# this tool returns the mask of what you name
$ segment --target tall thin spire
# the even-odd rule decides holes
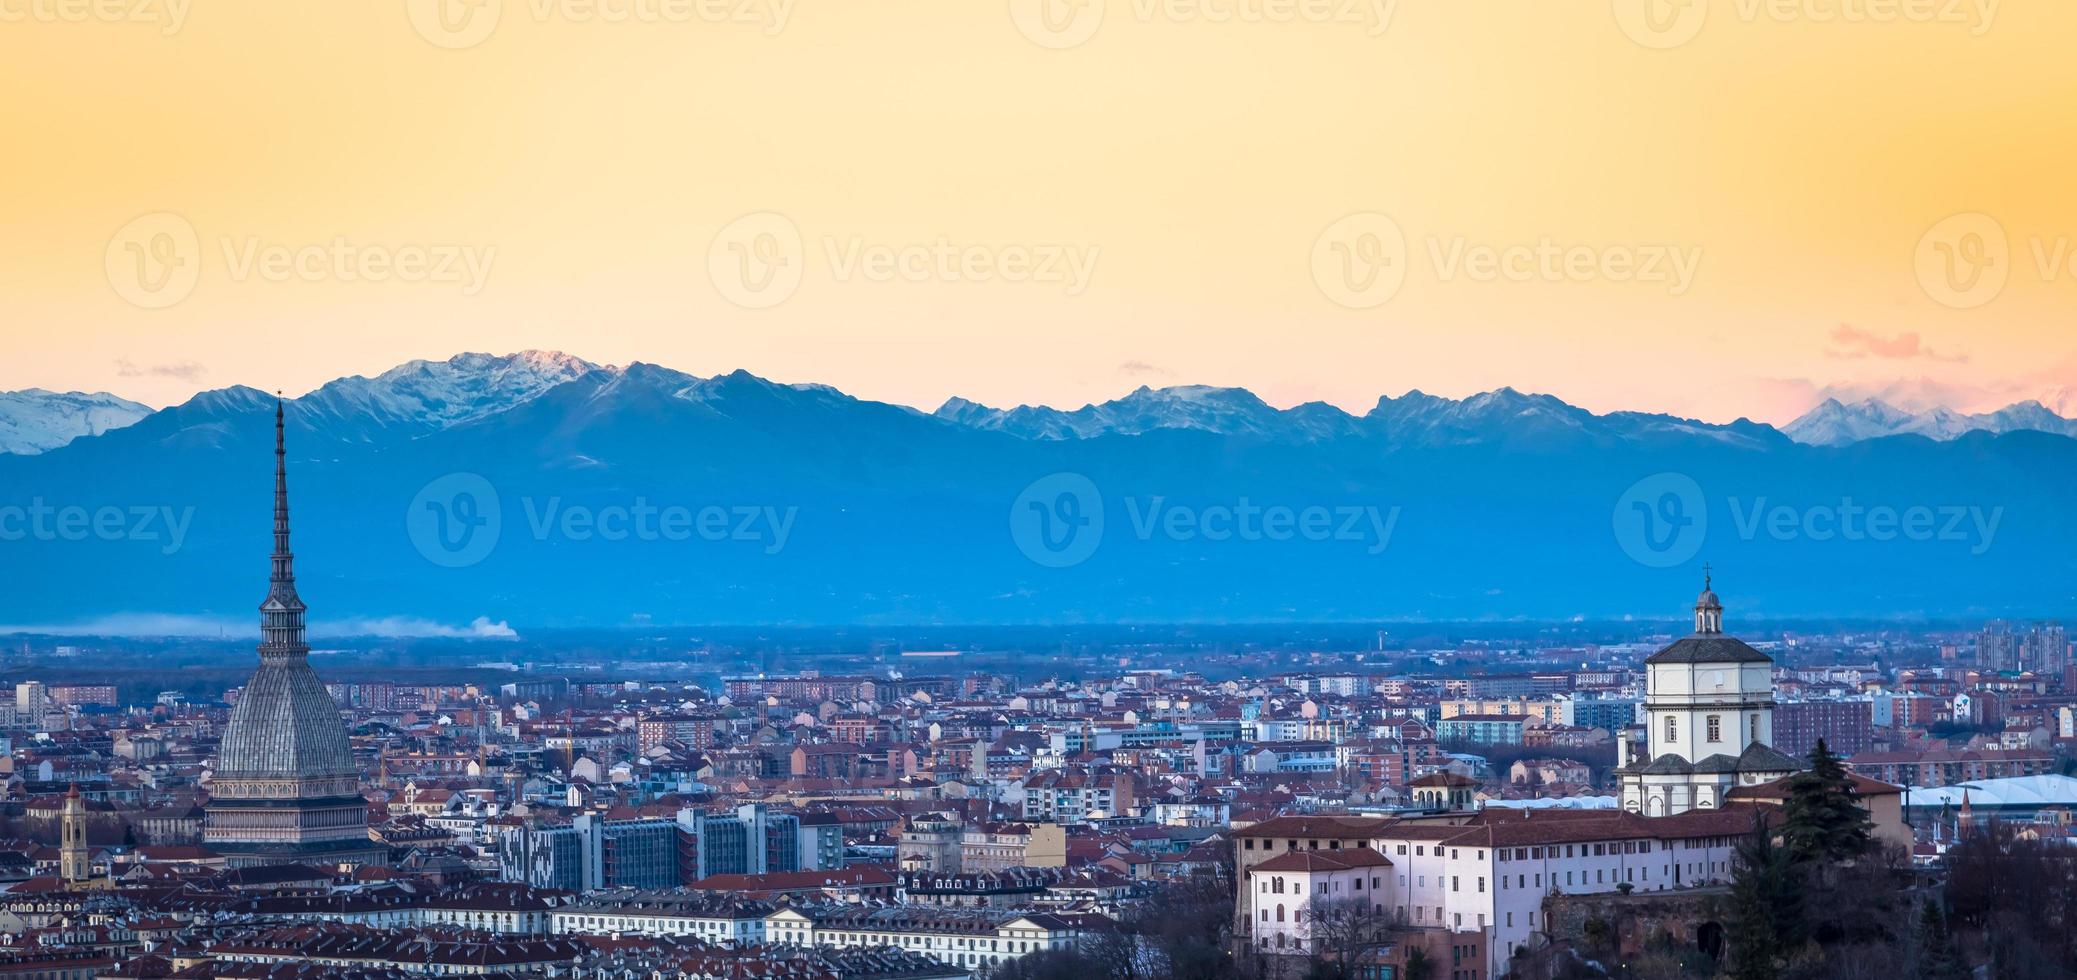
[[[259,651],[263,661],[295,659],[306,656],[308,651],[304,638],[304,620],[305,608],[296,591],[291,547],[285,445],[285,405],[277,398],[276,427],[276,468],[273,536],[274,540],[269,593],[261,608],[263,641]]]

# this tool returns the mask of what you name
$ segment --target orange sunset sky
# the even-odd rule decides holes
[[[2077,415],[2077,376],[2076,73],[2077,5],[2053,0],[1102,0],[1,0],[0,387],[106,390],[158,406],[233,383],[300,393],[333,378],[471,350],[558,349],[605,364],[647,360],[703,375],[735,369],[930,409],[948,396],[1073,407],[1149,384],[1245,385],[1279,406],[1320,398],[1357,411],[1411,388],[1455,396],[1509,384],[1590,407],[1786,422],[1829,390],[1980,409],[2035,396]]]

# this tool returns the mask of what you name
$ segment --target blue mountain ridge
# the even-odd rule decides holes
[[[825,386],[777,384],[740,371],[706,379],[639,362],[624,368],[466,356],[405,386],[336,383],[288,404],[297,572],[314,620],[406,616],[459,624],[480,616],[524,626],[1355,621],[1675,616],[1705,560],[1714,563],[1732,615],[1922,617],[2056,613],[2070,604],[2076,539],[2067,490],[2077,475],[2077,439],[2037,432],[1973,433],[1945,442],[1904,435],[1835,446],[1802,445],[1758,422],[1718,425],[1647,413],[1594,414],[1551,397],[1504,389],[1458,400],[1411,392],[1357,416],[1320,403],[1279,411],[1242,389],[1148,389],[1084,410],[995,409],[956,399],[934,413],[857,399]],[[272,395],[229,387],[37,456],[0,456],[0,624],[67,624],[128,613],[244,621],[264,592],[271,513]],[[58,509],[123,515],[123,526],[58,529]],[[1104,526],[1058,551],[1067,529],[1099,512]]]

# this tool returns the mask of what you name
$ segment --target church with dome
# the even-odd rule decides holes
[[[283,406],[277,402],[273,554],[269,592],[262,606],[262,639],[259,666],[242,691],[228,721],[213,768],[204,820],[204,842],[232,867],[293,863],[317,865],[386,863],[386,850],[371,840],[358,767],[339,708],[308,662],[304,605],[297,594],[290,543]]]
[[[1800,761],[1773,748],[1773,661],[1767,655],[1723,631],[1723,608],[1706,576],[1705,587],[1694,606],[1694,634],[1679,639],[1646,660],[1645,736],[1643,745],[1626,752],[1618,771],[1623,809],[1650,817],[1721,807],[1732,789],[1771,782],[1805,768]]]

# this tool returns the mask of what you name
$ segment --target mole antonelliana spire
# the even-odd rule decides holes
[[[291,547],[285,438],[285,405],[278,400],[275,421],[275,486],[270,588],[262,605],[260,663],[233,708],[215,763],[205,817],[205,842],[235,866],[298,862],[318,864],[384,863],[387,854],[369,838],[359,771],[339,708],[308,662],[304,604],[296,591]]]
[[[273,549],[269,592],[262,606],[262,642],[260,653],[263,660],[307,659],[308,648],[304,638],[304,619],[306,608],[296,593],[291,546],[285,447],[285,416],[283,403],[277,399],[275,430],[275,479]]]

